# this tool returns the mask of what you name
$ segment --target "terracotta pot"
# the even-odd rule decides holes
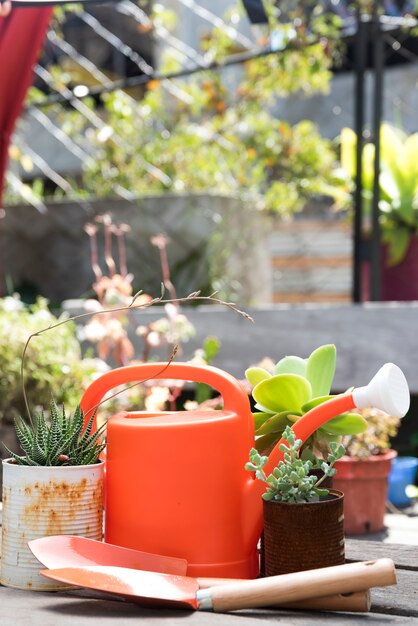
[[[0,581],[3,585],[22,589],[43,590],[67,587],[61,583],[56,583],[40,575],[39,570],[43,568],[27,546],[28,541],[49,535],[67,534],[76,535],[98,540],[102,540],[103,502],[103,484],[104,462],[82,466],[25,466],[12,464],[3,460],[3,490],[2,539],[0,569]]]
[[[397,455],[396,451],[391,450],[384,454],[373,456],[364,461],[351,457],[344,457],[335,463],[336,473],[334,477],[334,487],[344,492],[344,504],[345,530],[346,534],[361,534],[379,532],[384,528],[384,517],[386,505],[389,472],[390,472],[392,459]]]
[[[269,576],[345,564],[344,535],[343,493],[332,490],[328,496],[316,502],[300,503],[285,503],[273,501],[263,501],[264,518],[265,575]]]

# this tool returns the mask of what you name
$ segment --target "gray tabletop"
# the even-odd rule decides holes
[[[392,558],[396,564],[398,581],[396,586],[372,590],[372,608],[369,614],[329,613],[265,609],[239,611],[228,614],[221,614],[168,610],[147,609],[122,601],[110,599],[92,592],[76,590],[68,592],[35,592],[15,590],[0,586],[0,626],[30,625],[39,626],[90,625],[117,622],[118,626],[132,624],[139,619],[145,624],[155,626],[178,626],[182,620],[189,626],[221,625],[226,626],[262,626],[267,623],[281,622],[290,626],[297,624],[301,626],[319,625],[325,619],[334,625],[366,623],[373,624],[418,624],[418,546],[390,544],[351,539],[346,542],[347,561],[353,561],[387,557]]]

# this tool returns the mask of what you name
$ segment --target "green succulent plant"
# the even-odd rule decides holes
[[[260,452],[267,451],[279,441],[288,425],[290,426],[311,409],[333,397],[330,393],[336,366],[336,347],[332,344],[319,346],[306,360],[297,356],[287,356],[276,363],[272,374],[262,367],[250,367],[245,373],[247,379],[253,387],[252,393],[257,411],[253,413],[255,423],[256,449]],[[315,432],[303,446],[303,458],[323,457],[329,453],[331,442],[338,442],[343,435],[352,435],[364,432],[367,427],[367,423],[362,416],[356,413],[344,413],[328,421]]]
[[[343,445],[334,442],[330,442],[330,452],[326,461],[318,461],[304,460],[299,456],[302,445],[302,440],[296,438],[291,428],[287,426],[283,432],[283,438],[286,443],[280,445],[280,450],[284,451],[284,458],[268,477],[263,469],[268,460],[268,456],[261,456],[254,447],[250,452],[250,461],[245,465],[246,470],[255,472],[256,478],[266,484],[266,491],[261,497],[267,501],[271,500],[292,503],[316,501],[329,494],[329,489],[320,488],[321,483],[328,477],[334,476],[336,470],[331,466],[344,455],[345,450]],[[319,477],[309,473],[314,469],[320,469],[323,476]]]
[[[84,430],[84,413],[78,405],[73,415],[65,413],[65,409],[59,410],[53,398],[50,405],[49,421],[43,411],[35,415],[30,426],[21,419],[15,419],[14,424],[17,437],[24,454],[19,455],[6,448],[15,464],[30,466],[67,466],[90,465],[98,462],[100,453],[105,448],[105,443],[102,438],[106,423],[92,433],[95,414],[91,416]]]

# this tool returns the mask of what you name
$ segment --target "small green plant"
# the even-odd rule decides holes
[[[273,374],[261,367],[250,367],[245,373],[247,379],[253,387],[252,394],[257,412],[253,413],[255,421],[256,447],[259,452],[269,451],[280,439],[286,427],[290,426],[311,409],[333,397],[330,393],[336,366],[336,347],[332,344],[319,346],[306,360],[297,356],[288,356],[278,361],[274,367]],[[330,451],[331,442],[339,442],[342,435],[351,435],[364,432],[367,424],[363,417],[356,413],[344,413],[328,421],[313,434],[304,445],[303,453],[304,458],[325,457]]]
[[[105,372],[108,366],[98,358],[83,358],[76,332],[76,324],[69,322],[58,326],[54,333],[43,334],[31,343],[27,351],[27,363],[25,371],[28,379],[26,390],[29,403],[36,413],[42,407],[48,407],[52,394],[58,404],[74,408],[79,400],[80,390],[88,386],[98,372]],[[64,316],[58,317],[49,310],[45,298],[38,298],[35,304],[29,306],[24,304],[17,295],[0,298],[0,427],[7,428],[14,420],[25,412],[25,404],[21,384],[21,371],[22,353],[29,334],[36,333],[44,327],[55,325],[66,318]]]
[[[48,421],[44,412],[36,413],[30,426],[21,419],[14,419],[15,431],[24,455],[19,455],[6,448],[15,464],[30,466],[69,466],[90,465],[98,462],[99,456],[105,445],[102,437],[106,424],[104,424],[92,433],[95,412],[91,416],[84,430],[84,413],[78,405],[73,415],[65,413],[65,409],[59,410],[53,398],[50,405],[50,417]]]
[[[250,460],[245,467],[247,471],[255,471],[256,478],[266,484],[266,491],[262,496],[264,500],[268,501],[272,500],[282,502],[295,503],[316,501],[329,494],[329,489],[319,488],[325,478],[333,476],[336,470],[331,466],[344,455],[345,450],[343,445],[334,442],[330,443],[330,452],[326,461],[319,461],[303,460],[300,456],[302,440],[296,438],[291,428],[287,426],[282,435],[286,443],[280,445],[280,450],[284,452],[284,460],[280,462],[270,475],[267,477],[263,469],[268,460],[268,456],[261,456],[254,447],[250,452]],[[320,469],[323,474],[320,478],[314,475],[310,474],[311,470]]]
[[[391,447],[390,438],[396,436],[400,425],[400,418],[388,414],[374,408],[369,408],[360,411],[368,426],[364,432],[354,435],[343,437],[343,443],[346,449],[346,455],[352,457],[356,457],[362,460],[367,460],[370,456],[382,454],[386,453]]]

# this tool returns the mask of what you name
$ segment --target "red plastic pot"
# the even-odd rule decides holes
[[[409,244],[406,255],[401,262],[393,266],[389,266],[387,262],[387,247],[383,244],[381,248],[380,285],[380,299],[383,301],[409,301],[418,300],[418,235],[412,235]],[[366,301],[370,300],[371,286],[371,272],[370,263],[366,261],[362,263],[362,300]]]
[[[397,455],[396,451],[391,450],[384,454],[373,456],[364,461],[351,457],[344,457],[335,463],[336,473],[334,477],[334,488],[344,492],[344,525],[346,534],[363,534],[381,531],[384,527],[384,517],[387,499],[388,481],[392,460]]]

